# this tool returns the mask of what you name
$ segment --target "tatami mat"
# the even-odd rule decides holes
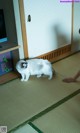
[[[42,111],[48,107],[62,99],[66,96],[70,94],[78,89],[79,89],[79,84],[66,84],[62,82],[62,77],[59,75],[57,75],[53,80],[49,81],[45,78],[35,79],[37,78],[32,78],[27,82],[20,82],[20,80],[18,79],[6,84],[2,86],[0,86],[0,120],[0,124],[8,126],[8,128],[9,130],[15,127],[29,119],[38,113]]]
[[[80,52],[78,52],[78,53],[68,57],[69,58],[66,58],[57,62],[53,64],[54,68],[57,72],[65,77],[72,76],[76,74],[80,69]]]
[[[80,94],[78,94],[78,95],[68,101],[61,105],[56,108],[48,113],[49,114],[46,114],[33,122],[35,125],[45,133],[80,133]]]
[[[62,99],[71,94],[80,88],[80,82],[76,83],[67,84],[63,82],[62,81],[63,77],[64,79],[64,70],[61,66],[59,71],[57,65],[56,67],[56,71],[57,71],[56,75],[53,79],[49,81],[46,77],[43,77],[38,79],[35,77],[30,77],[29,81],[27,82],[21,82],[20,79],[17,79],[5,84],[0,86],[0,125],[3,125],[8,126],[8,131],[9,131],[18,126],[26,121],[30,120],[32,117],[41,112],[47,108],[53,105]],[[61,71],[61,67],[62,69],[63,71]],[[54,63],[53,66],[55,65]],[[64,66],[63,64],[62,66]],[[59,73],[60,71],[60,75]]]
[[[42,131],[33,124],[32,123],[28,123],[20,127],[13,131],[11,132],[14,133],[44,133]]]

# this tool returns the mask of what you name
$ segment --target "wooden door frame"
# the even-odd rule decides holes
[[[28,58],[29,57],[28,52],[28,46],[27,37],[26,24],[25,25],[26,20],[25,20],[24,7],[23,0],[18,0],[19,6],[20,17],[21,23],[22,36],[23,42],[24,56],[24,58]]]
[[[73,37],[74,25],[74,2],[72,2],[72,12],[71,25],[71,47],[72,49],[73,41]]]

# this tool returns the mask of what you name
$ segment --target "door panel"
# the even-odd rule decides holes
[[[41,0],[43,1],[37,0],[34,1],[30,0],[24,0],[24,11],[25,15],[26,27],[28,43],[28,49],[29,57],[33,57],[38,56],[45,53],[49,52],[63,46],[71,43],[71,11],[72,3],[60,3],[60,1],[58,0]],[[28,15],[32,16],[31,17],[31,21],[29,23],[28,19]]]

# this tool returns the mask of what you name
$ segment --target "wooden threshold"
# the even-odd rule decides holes
[[[21,76],[16,72],[12,71],[8,73],[1,76],[0,77],[0,85],[1,85],[10,81],[18,78],[19,77]]]
[[[39,56],[36,58],[41,58],[49,60],[51,62],[57,61],[61,59],[70,55],[71,55],[72,51],[71,53],[71,45],[68,45],[60,48],[47,53]]]

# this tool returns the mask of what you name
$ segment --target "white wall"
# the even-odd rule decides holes
[[[20,45],[19,51],[19,55],[20,59],[23,59],[24,57],[23,42],[22,37],[21,24],[20,19],[19,6],[18,0],[13,0],[14,11],[15,17],[15,21],[16,25],[17,35],[18,45]]]
[[[34,57],[51,51],[63,46],[71,43],[71,3],[66,4],[64,3],[60,3],[60,1],[58,0],[41,0],[43,1],[38,0],[32,1],[34,0],[24,0],[24,4],[25,16],[26,26],[28,42],[28,49],[29,57]],[[31,16],[31,22],[27,22],[29,13]]]

